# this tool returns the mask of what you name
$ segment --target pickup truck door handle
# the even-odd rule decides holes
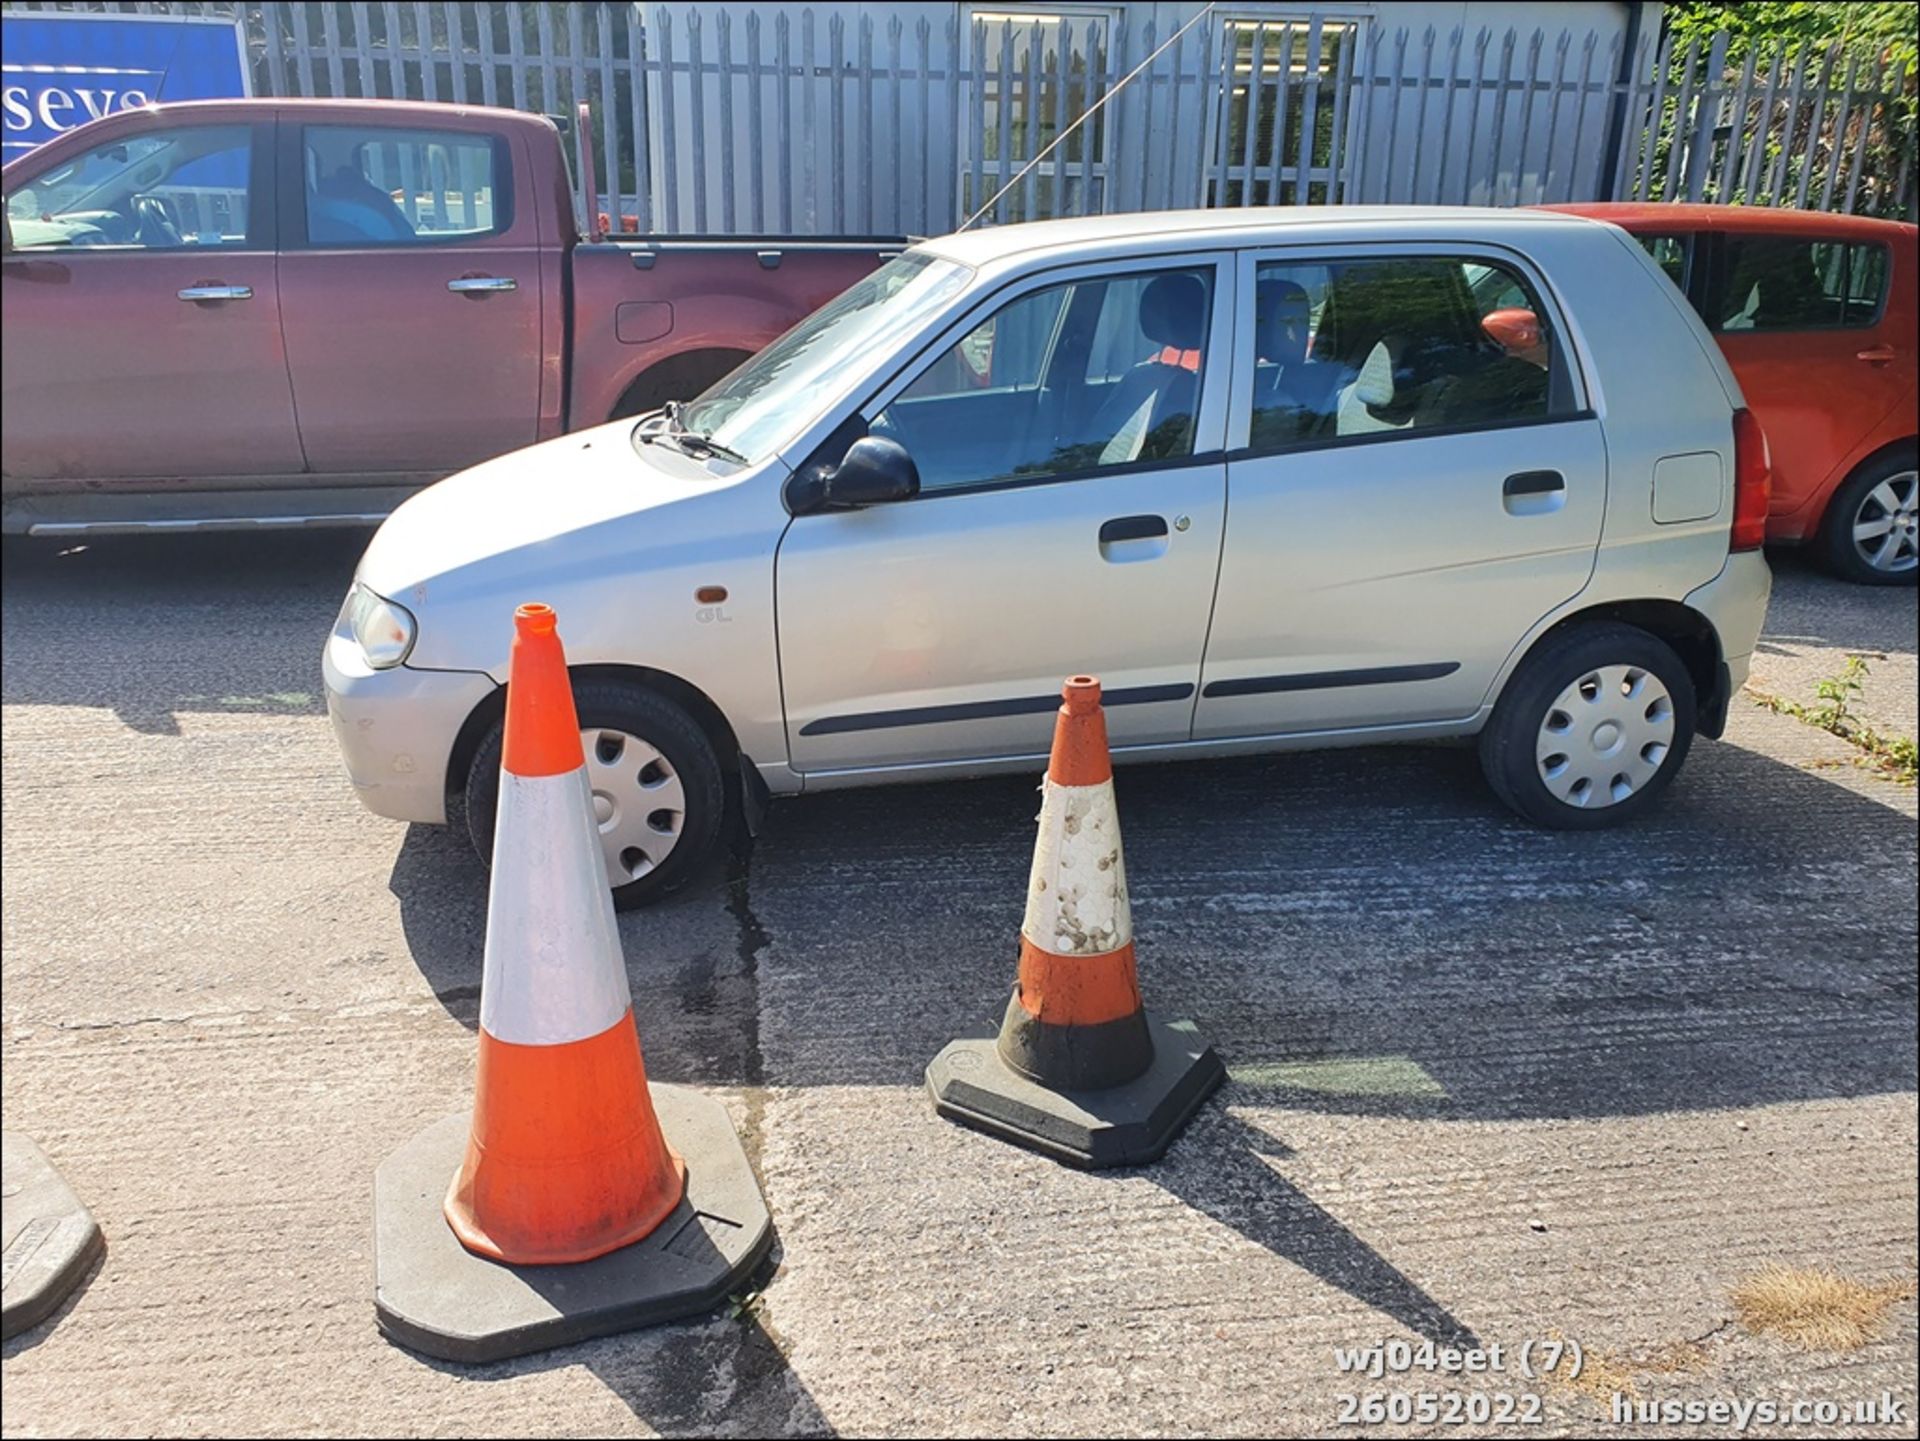
[[[1563,474],[1552,470],[1535,470],[1515,473],[1507,477],[1503,485],[1503,495],[1509,498],[1539,495],[1565,490],[1566,484]]]
[[[243,285],[202,284],[181,289],[176,293],[181,302],[207,302],[251,299],[253,294],[251,287]]]
[[[491,293],[512,291],[517,288],[516,280],[509,277],[462,277],[447,282],[447,290],[456,293]]]
[[[1149,539],[1168,536],[1168,524],[1164,517],[1157,515],[1137,515],[1107,520],[1101,527],[1098,538],[1103,545],[1115,542]]]
[[[1858,351],[1856,357],[1860,361],[1871,363],[1887,363],[1893,361],[1896,357],[1896,353],[1892,345],[1880,345]]]

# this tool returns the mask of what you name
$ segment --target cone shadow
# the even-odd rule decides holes
[[[1407,1330],[1441,1345],[1475,1349],[1480,1343],[1471,1329],[1346,1225],[1278,1174],[1266,1158],[1280,1159],[1291,1153],[1284,1144],[1226,1112],[1225,1104],[1234,1098],[1232,1084],[1198,1114],[1162,1162],[1141,1173],[1187,1205],[1387,1316]]]

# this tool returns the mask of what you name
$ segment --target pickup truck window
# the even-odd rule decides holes
[[[28,181],[7,197],[8,216],[17,248],[111,247],[153,249],[244,245],[247,238],[252,129],[242,125],[160,130],[105,144]]]
[[[938,311],[965,288],[972,271],[956,262],[913,251],[898,256],[823,306],[689,404],[678,417],[682,426],[757,463],[775,451],[818,415],[832,394],[836,374],[857,357],[889,353],[910,342]]]
[[[388,127],[308,126],[303,129],[307,242],[319,246],[417,244],[478,237],[500,232],[511,222],[506,195],[510,172],[491,136],[466,132],[410,130]]]
[[[1509,424],[1549,418],[1553,350],[1544,313],[1519,273],[1486,261],[1422,258],[1318,263],[1270,263],[1259,266],[1256,279],[1251,447],[1256,452],[1392,432]]]
[[[1211,311],[1212,268],[1204,267],[1083,280],[1027,293],[995,312],[940,356],[872,421],[872,433],[896,439],[914,456],[924,492],[1029,478],[1061,478],[1113,466],[1181,459],[1191,455]]]

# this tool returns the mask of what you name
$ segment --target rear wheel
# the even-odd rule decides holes
[[[1689,750],[1695,730],[1696,698],[1688,671],[1671,648],[1651,634],[1627,625],[1605,623],[1582,627],[1547,641],[1523,662],[1500,699],[1479,743],[1483,768],[1493,789],[1511,808],[1538,824],[1561,829],[1597,829],[1627,821],[1648,807],[1671,782]]]
[[[1911,450],[1891,455],[1858,471],[1834,493],[1822,526],[1819,545],[1828,567],[1844,579],[1866,584],[1913,585],[1920,579],[1920,464]]]
[[[604,860],[616,908],[631,909],[649,904],[681,886],[715,854],[722,836],[726,799],[725,776],[711,740],[682,708],[640,685],[614,681],[583,681],[573,686],[584,754]],[[465,813],[470,839],[484,862],[491,862],[501,759],[501,728],[496,726],[477,751],[464,787]]]

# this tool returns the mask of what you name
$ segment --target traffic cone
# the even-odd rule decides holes
[[[1188,1022],[1168,1022],[1145,1010],[1140,996],[1123,853],[1098,679],[1080,675],[1066,681],[1055,727],[1019,949],[1019,977],[996,1039],[966,1038],[950,1043],[929,1066],[926,1079],[938,1113],[1085,1168],[1135,1164],[1156,1159],[1224,1075],[1224,1066]]]
[[[592,806],[580,731],[553,610],[527,604],[516,611],[484,959],[476,1096],[466,1157],[445,1199],[445,1218],[468,1250],[518,1265],[588,1261],[648,1235],[681,1201],[687,1168],[664,1140],[648,1091]]]
[[[376,1179],[376,1311],[383,1329],[413,1348],[453,1360],[489,1360],[706,1310],[734,1289],[771,1246],[771,1222],[748,1161],[723,1107],[689,1090],[647,1084],[593,809],[569,676],[551,607],[525,604],[515,613],[481,997],[478,1076],[473,1110],[430,1127],[382,1165]]]

